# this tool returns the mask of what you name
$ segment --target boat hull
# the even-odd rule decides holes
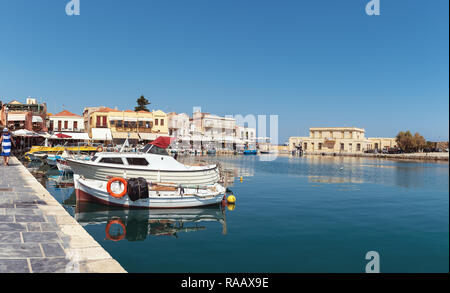
[[[210,169],[186,171],[169,171],[145,169],[138,169],[118,167],[98,166],[93,166],[72,160],[68,160],[68,163],[74,174],[82,175],[84,178],[104,181],[114,177],[133,178],[142,177],[151,182],[168,182],[180,184],[188,184],[207,185],[214,184],[219,181],[220,178],[218,168],[216,167]]]
[[[157,193],[159,192],[150,191],[149,198],[133,201],[126,195],[122,198],[115,198],[110,196],[104,187],[104,184],[100,183],[100,186],[96,187],[91,184],[87,184],[86,180],[82,179],[76,174],[74,178],[77,202],[93,202],[110,206],[124,207],[129,208],[156,209],[167,209],[188,208],[217,205],[222,203],[224,198],[225,188],[216,193],[208,197],[202,198],[195,196],[185,195],[181,196],[172,192],[172,196],[161,196],[164,192]]]

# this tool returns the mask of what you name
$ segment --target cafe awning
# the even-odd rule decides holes
[[[43,123],[43,120],[41,116],[36,116],[36,115],[32,117],[32,122],[35,123]]]
[[[112,134],[110,129],[108,128],[92,128],[92,140],[102,141],[107,140],[112,140]]]
[[[30,131],[25,129],[21,129],[16,131],[15,131],[11,134],[14,136],[28,137],[32,137],[39,136],[38,134],[32,131]]]
[[[79,132],[59,132],[55,134],[54,134],[48,138],[52,139],[56,139],[75,140],[90,140],[90,138],[88,134],[83,132],[77,133]],[[63,135],[58,135],[61,134]]]
[[[7,116],[7,120],[10,121],[25,121],[26,119],[26,114],[8,114]]]
[[[154,140],[159,136],[155,133],[139,133],[139,136],[141,140]]]
[[[137,133],[119,132],[112,132],[112,137],[115,139],[128,139],[126,138],[133,139],[140,139]]]

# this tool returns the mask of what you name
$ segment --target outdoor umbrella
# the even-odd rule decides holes
[[[72,136],[61,133],[59,133],[55,135],[57,137],[62,139],[67,138],[72,138]]]
[[[24,129],[20,129],[20,130],[15,131],[12,133],[14,137],[15,136],[22,136],[27,137],[34,136],[38,136],[35,132]]]

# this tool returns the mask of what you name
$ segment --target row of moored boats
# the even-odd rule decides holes
[[[72,172],[77,199],[79,202],[90,201],[115,206],[141,208],[182,208],[195,207],[225,203],[225,201],[234,202],[234,196],[225,197],[226,188],[219,183],[221,177],[218,164],[192,165],[186,165],[178,161],[166,151],[171,141],[169,137],[160,137],[139,151],[131,152],[105,152],[101,148],[85,150],[84,155],[78,154],[72,154],[66,149],[58,154],[47,154],[43,156],[50,166],[56,166],[61,172]],[[35,153],[29,155],[36,157],[44,155]]]

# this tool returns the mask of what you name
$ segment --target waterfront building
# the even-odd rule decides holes
[[[238,125],[237,124],[235,134],[236,132],[236,143],[237,149],[242,149],[246,147],[250,149],[254,149],[256,146],[256,139],[257,141],[256,134],[256,128],[252,128]]]
[[[223,117],[207,113],[203,113],[199,111],[193,112],[193,117],[191,129],[192,130],[191,134],[194,140],[197,138],[201,141],[216,149],[223,150],[231,150],[236,148],[236,143],[235,139],[236,135],[236,119],[229,117]]]
[[[392,148],[397,147],[397,145],[396,138],[368,138],[369,142],[369,149],[373,149],[381,151],[382,150],[388,148]]]
[[[158,135],[156,136],[168,136],[169,132],[168,125],[168,118],[167,113],[166,113],[161,110],[151,111],[152,116],[154,120],[153,126],[151,130],[153,134],[154,133]],[[146,112],[144,111],[140,111],[139,113]],[[152,140],[156,138],[156,137],[152,139],[150,140]]]
[[[395,138],[365,138],[365,129],[354,127],[319,127],[315,128],[310,128],[310,133],[309,137],[289,137],[289,149],[293,151],[301,147],[305,153],[361,153],[368,150],[381,150],[386,147],[392,147],[396,146]]]
[[[130,143],[135,144],[144,141],[151,141],[155,139],[159,136],[168,136],[168,121],[167,114],[160,110],[150,112],[146,111],[140,111],[136,112],[131,110],[122,111],[106,107],[90,107],[84,109],[84,123],[89,136],[95,141],[105,142],[122,143],[128,138]]]
[[[189,136],[190,134],[190,118],[188,114],[184,113],[176,114],[178,113],[172,112],[167,114],[168,120],[168,127],[169,135],[173,137],[180,138],[185,138]]]
[[[48,131],[54,134],[59,133],[70,136],[70,140],[88,141],[90,138],[87,133],[84,132],[84,120],[82,116],[72,113],[66,110],[64,110],[56,114],[48,113]],[[49,137],[54,139],[54,136]]]
[[[61,131],[70,132],[84,132],[84,118],[81,116],[70,112],[66,110],[64,110],[56,114],[48,114],[49,118],[49,122],[48,127],[49,131],[56,132],[63,132]]]
[[[23,129],[36,132],[47,132],[48,130],[46,125],[47,113],[47,107],[45,103],[37,103],[37,100],[33,98],[27,98],[26,103],[22,103],[16,100],[14,100],[8,103],[2,104],[0,116],[0,124],[9,128],[13,131]]]

